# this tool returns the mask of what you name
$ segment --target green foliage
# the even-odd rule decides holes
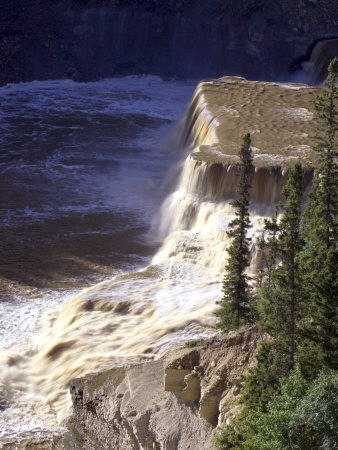
[[[260,410],[244,411],[231,426],[223,426],[216,439],[216,449],[225,449],[270,450],[297,449],[301,450],[328,449],[338,448],[338,410],[337,406],[338,390],[338,374],[332,371],[320,374],[314,381],[310,382],[303,377],[299,370],[295,370],[289,378],[284,378],[281,383],[280,394],[274,397],[270,403],[266,414]]]
[[[229,224],[230,230],[227,234],[232,238],[232,243],[228,249],[229,257],[226,267],[226,272],[223,283],[223,291],[224,295],[223,300],[217,303],[221,305],[221,309],[215,313],[220,318],[217,327],[225,331],[236,329],[250,322],[251,304],[251,295],[249,283],[249,278],[245,272],[249,265],[249,241],[247,237],[247,231],[250,226],[249,209],[249,191],[251,187],[250,182],[254,169],[252,162],[253,156],[250,146],[251,142],[250,134],[246,134],[243,139],[243,142],[239,153],[240,161],[238,168],[239,183],[237,189],[237,199],[231,203],[236,209],[236,218]]]
[[[318,448],[330,450],[338,447],[338,372],[331,371],[320,375],[315,381],[311,383],[305,395],[301,400],[296,409],[297,414],[294,423],[294,430],[301,426],[305,429],[309,440],[316,444]]]
[[[274,337],[280,337],[282,333],[291,335],[294,331],[298,307],[301,297],[301,284],[299,266],[299,254],[304,244],[300,230],[303,170],[299,164],[290,169],[288,181],[283,191],[286,202],[282,219],[278,223],[278,214],[281,207],[280,204],[271,220],[265,220],[265,237],[261,241],[259,245],[265,261],[265,271],[263,267],[257,296],[258,302],[257,306],[261,320],[261,326],[263,330],[268,332]]]
[[[265,412],[268,403],[279,388],[279,379],[288,374],[295,364],[298,336],[298,328],[302,299],[302,291],[299,264],[299,255],[304,244],[300,230],[303,170],[299,164],[290,169],[288,180],[283,192],[286,202],[285,206],[279,205],[273,217],[265,222],[265,234],[260,241],[259,246],[262,259],[262,263],[256,295],[256,315],[262,330],[269,333],[275,340],[269,342],[265,342],[261,345],[257,355],[257,364],[248,374],[244,393],[242,397],[246,409],[258,409]],[[284,208],[284,214],[279,222],[278,215],[280,208]]]
[[[306,352],[310,346],[316,346],[317,352],[313,361],[313,369],[318,371],[318,367],[326,366],[332,368],[338,369],[338,344],[337,327],[338,319],[337,314],[338,294],[337,296],[338,289],[337,280],[338,254],[337,249],[331,248],[325,252],[317,250],[317,256],[321,256],[320,262],[315,259],[312,264],[316,264],[317,270],[311,270],[313,277],[311,281],[312,291],[309,295],[310,302],[309,315],[309,319],[305,322],[303,332],[307,342]],[[307,281],[309,273],[305,273]]]
[[[335,85],[338,77],[338,61],[336,57],[330,64],[326,87],[316,99],[314,105],[315,110],[322,123],[322,131],[316,136],[319,142],[316,148],[320,158],[319,166],[316,170],[313,185],[305,215],[307,242],[301,261],[303,276],[303,283],[307,301],[305,312],[309,319],[304,324],[304,336],[310,346],[314,343],[318,344],[318,353],[313,366],[323,364],[329,367],[338,368],[337,306],[338,298],[337,274],[338,260],[337,237],[337,211],[338,207],[337,192],[338,177],[336,132],[338,125],[336,118],[337,114],[335,102],[338,97],[338,91]]]
[[[278,256],[278,240],[277,238],[279,230],[278,217],[281,206],[280,204],[276,206],[274,215],[269,219],[264,220],[265,227],[261,237],[258,242],[258,251],[259,261],[258,272],[256,278],[256,286],[258,290],[263,287],[273,288],[273,274]]]
[[[295,365],[295,359],[297,332],[297,322],[299,318],[300,305],[302,300],[302,290],[299,263],[299,255],[304,243],[300,230],[303,171],[299,164],[290,169],[287,183],[282,193],[286,199],[283,215],[278,225],[276,218],[266,222],[266,227],[271,235],[268,245],[268,252],[271,266],[268,270],[267,281],[263,283],[258,296],[261,304],[266,306],[262,308],[263,314],[261,320],[262,329],[278,340],[278,344],[283,354],[288,354],[290,369]]]
[[[248,412],[252,410],[257,410],[265,412],[268,404],[274,396],[279,390],[279,382],[280,378],[287,375],[290,369],[288,358],[281,345],[278,341],[266,341],[261,343],[256,356],[257,363],[253,368],[249,369],[249,373],[245,378],[245,388],[241,397],[241,401],[244,405],[244,410]]]
[[[204,346],[208,341],[207,339],[198,339],[196,340],[192,340],[185,343],[185,346],[188,348],[192,348],[200,346]]]

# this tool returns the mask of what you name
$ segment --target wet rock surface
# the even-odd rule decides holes
[[[254,81],[249,81],[240,77],[223,77],[203,81],[198,84],[189,112],[190,124],[186,128],[190,130],[187,139],[193,142],[194,150],[190,156],[197,161],[214,164],[232,164],[238,161],[238,151],[243,135],[249,131],[251,135],[254,158],[253,163],[257,169],[264,169],[276,167],[287,169],[297,163],[306,168],[315,167],[319,155],[313,149],[316,144],[315,131],[320,125],[314,114],[313,102],[320,89],[299,83],[273,83]],[[210,178],[217,178],[217,174],[213,173]]]
[[[313,1],[305,0],[276,2],[237,0],[211,0],[205,3],[194,0],[164,0],[160,1],[118,0],[49,1],[35,0],[29,2],[18,0],[14,2],[3,2],[0,6],[0,83],[67,77],[82,81],[128,74],[150,73],[168,77],[189,77],[195,79],[208,76],[218,76],[222,73],[245,76],[254,79],[272,80],[300,69],[302,61],[309,59],[312,48],[319,40],[337,37],[338,7],[336,0]]]
[[[81,436],[81,449],[163,449],[167,450],[182,449],[195,449],[208,450],[213,448],[212,439],[216,425],[230,419],[238,410],[237,402],[243,385],[241,377],[254,363],[254,355],[262,337],[254,327],[248,330],[220,339],[214,338],[204,346],[191,349],[177,349],[168,353],[159,360],[112,369],[106,372],[87,376],[73,381],[70,388],[73,400],[74,413],[68,425],[74,436]]]

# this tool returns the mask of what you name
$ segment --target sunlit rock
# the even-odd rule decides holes
[[[204,346],[193,349],[176,349],[157,361],[118,368],[95,375],[91,375],[72,381],[71,387],[74,409],[74,414],[69,423],[72,430],[78,430],[82,440],[82,448],[108,449],[119,448],[126,450],[144,449],[187,450],[197,449],[209,450],[213,449],[212,437],[217,424],[233,416],[238,410],[237,400],[243,385],[240,381],[241,377],[254,363],[254,355],[263,336],[254,327],[248,330],[226,338],[212,340]]]

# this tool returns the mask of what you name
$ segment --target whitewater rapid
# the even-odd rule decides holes
[[[47,380],[58,379],[58,372],[65,372],[55,386],[57,394],[61,385],[64,391],[67,368],[58,363],[56,373],[52,376],[52,364],[47,363],[45,369],[39,369],[35,358],[44,343],[58,340],[54,325],[60,311],[81,289],[147,265],[159,244],[146,236],[152,218],[158,209],[165,194],[161,187],[169,167],[178,159],[177,135],[181,132],[171,124],[182,115],[193,90],[194,83],[162,80],[153,76],[135,76],[89,83],[78,83],[68,80],[23,83],[0,87],[0,124],[2,131],[0,138],[0,279],[0,437],[7,438],[29,432],[51,431],[58,427],[54,405],[50,401],[54,388]],[[79,352],[76,357],[81,365],[81,357]]]

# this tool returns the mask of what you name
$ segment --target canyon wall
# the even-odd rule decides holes
[[[211,0],[204,2],[196,0],[172,0],[152,1],[93,0],[69,1],[18,0],[0,3],[0,84],[38,79],[71,78],[84,81],[107,77],[133,74],[150,73],[166,77],[176,77],[197,79],[223,74],[244,76],[253,79],[272,80],[283,76],[289,79],[292,73],[302,69],[301,62],[310,59],[311,52],[317,41],[338,38],[338,6],[336,0],[287,0],[283,1]],[[324,77],[328,59],[338,52],[338,46],[336,41],[325,51],[317,52],[314,62],[307,66],[309,77],[318,82]]]

